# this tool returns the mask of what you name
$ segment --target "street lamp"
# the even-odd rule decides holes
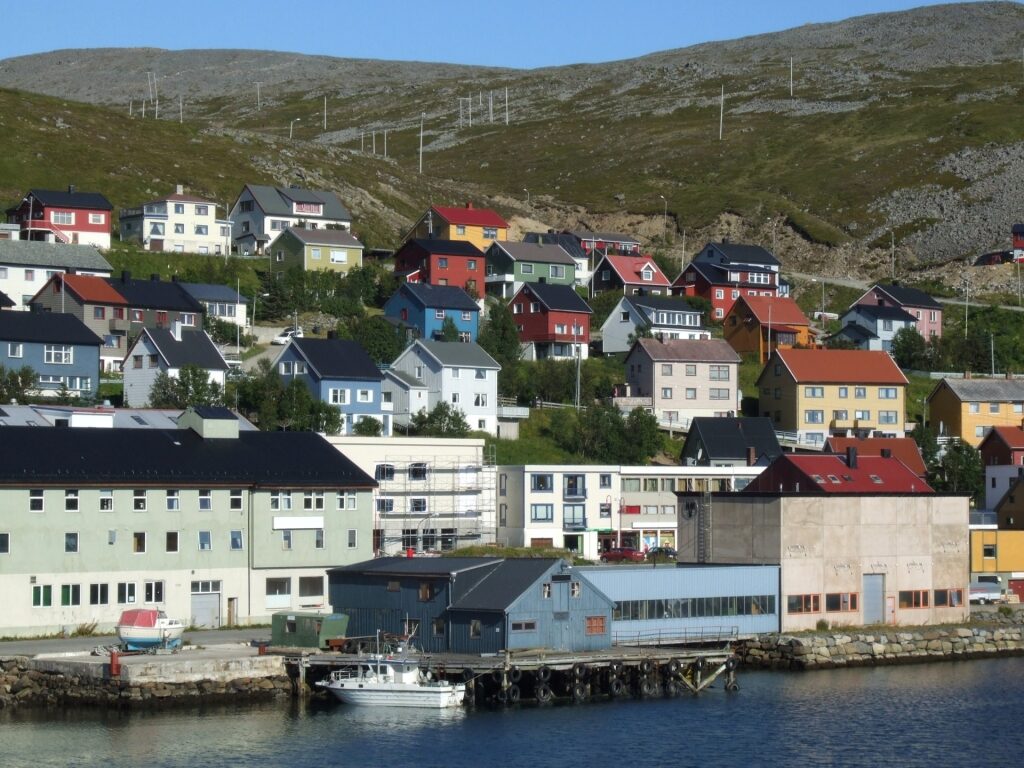
[[[822,294],[821,305],[821,311],[819,317],[823,331],[825,326],[825,319],[824,317],[825,313],[825,283],[824,279],[811,278],[813,283],[821,283]]]
[[[32,240],[33,212],[33,208],[34,196],[30,195],[22,200],[24,202],[28,202],[29,206],[28,223],[27,240]]]
[[[523,188],[523,190],[526,194],[526,203],[529,207],[530,201],[530,194],[528,190],[529,189]]]
[[[659,195],[659,197],[663,202],[663,240],[667,241],[667,200],[663,195]]]
[[[291,120],[289,128],[289,139],[293,139],[293,131],[294,123],[301,121],[301,118],[295,118]]]

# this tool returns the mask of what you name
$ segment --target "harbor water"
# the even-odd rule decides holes
[[[619,700],[449,712],[355,708],[327,701],[177,707],[163,711],[23,710],[0,712],[0,740],[5,768],[83,766],[110,768],[185,766],[191,768],[381,766],[468,768],[496,765],[543,766],[865,766],[1019,766],[1024,745],[1019,716],[1024,709],[1024,657],[801,673],[741,672],[739,693],[726,693],[720,684],[698,697]]]

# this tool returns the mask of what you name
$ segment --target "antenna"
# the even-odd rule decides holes
[[[724,83],[721,90],[720,109],[719,141],[721,141],[723,137],[724,115]]]

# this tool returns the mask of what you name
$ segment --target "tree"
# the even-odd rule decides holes
[[[9,403],[14,400],[21,402],[25,400],[29,392],[36,388],[38,378],[36,373],[30,366],[24,366],[19,369],[12,369],[8,370],[0,364],[0,403]]]
[[[925,426],[922,422],[916,423],[912,432],[912,436],[921,452],[922,458],[930,474],[935,470],[938,460],[938,445],[936,437],[934,433],[930,428]]]
[[[364,417],[355,423],[353,430],[353,434],[358,436],[373,437],[381,436],[383,429],[382,423],[378,420],[371,417]]]
[[[156,376],[150,392],[149,405],[154,408],[169,408],[182,409],[192,406],[223,406],[223,388],[216,382],[210,381],[209,372],[198,366],[189,364],[182,367],[177,377],[173,377],[163,370]]]
[[[630,412],[625,420],[624,436],[629,439],[624,440],[626,455],[622,460],[623,463],[636,464],[644,464],[661,449],[663,441],[659,430],[657,418],[651,413],[638,406]]]
[[[411,418],[410,430],[421,436],[446,437],[465,437],[471,431],[462,411],[445,401],[439,401],[435,407],[429,411],[422,409]]]
[[[362,318],[349,327],[349,334],[352,339],[360,344],[377,364],[391,364],[402,351],[404,347],[400,330],[380,315]]]
[[[460,339],[459,331],[454,321],[450,316],[446,316],[442,324],[440,333],[441,335],[441,341],[448,342],[458,342]]]
[[[984,470],[980,452],[972,446],[960,440],[949,446],[934,472],[929,474],[929,481],[935,490],[970,495],[975,505],[982,503],[984,490]]]
[[[914,327],[904,327],[897,332],[893,338],[891,351],[899,367],[906,369],[926,370],[930,368],[930,362],[928,358],[928,348],[924,339]]]
[[[490,302],[487,318],[478,334],[478,344],[502,366],[498,379],[499,391],[507,394],[518,392],[516,386],[517,374],[522,350],[514,318],[508,306],[500,301]]]

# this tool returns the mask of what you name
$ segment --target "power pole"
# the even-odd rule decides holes
[[[154,106],[154,119],[159,119],[159,99],[157,79],[154,70],[153,75],[153,84]]]
[[[790,97],[792,98],[794,94],[793,79],[793,59],[791,56],[790,61]]]
[[[509,123],[509,110],[508,93],[508,89],[506,85],[505,92],[505,121],[506,127]]]
[[[179,123],[183,123],[183,97],[179,94]]]
[[[892,279],[895,280],[896,273],[895,264],[895,255],[894,236],[894,232],[891,231],[891,252],[892,274]]]
[[[129,105],[129,116],[132,117],[133,115],[133,102],[130,98]]]
[[[256,88],[257,102],[257,110],[261,112],[261,93],[260,88],[262,84],[262,81],[255,81]]]
[[[384,129],[383,134],[383,156],[387,159],[387,129]]]
[[[724,83],[721,90],[720,111],[719,141],[721,141],[723,137],[724,117]]]
[[[421,113],[421,118],[419,140],[419,173],[422,174],[423,162],[423,136],[425,113]]]
[[[376,155],[376,131],[374,130],[371,135],[372,142],[372,154]]]

